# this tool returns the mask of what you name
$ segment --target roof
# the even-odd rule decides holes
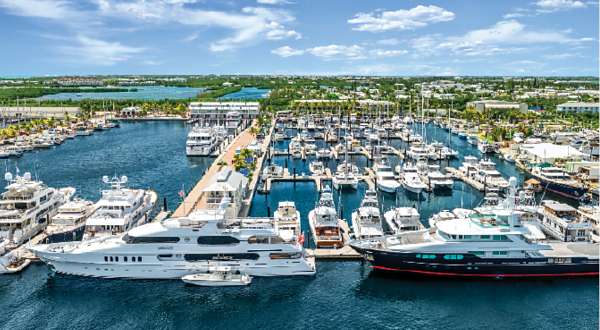
[[[212,177],[210,183],[207,187],[203,189],[204,192],[213,191],[236,191],[242,186],[247,185],[248,179],[242,174],[238,172],[234,171],[230,169],[225,169],[216,174],[216,176]]]
[[[528,153],[542,159],[553,159],[576,158],[581,158],[584,154],[578,150],[570,146],[566,145],[559,145],[551,143],[537,143],[535,144],[525,144],[521,145],[521,149],[527,153]]]

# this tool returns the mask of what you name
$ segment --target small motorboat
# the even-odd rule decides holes
[[[200,286],[245,286],[251,284],[252,278],[248,275],[238,271],[234,271],[229,267],[220,267],[211,269],[206,273],[201,273],[186,275],[181,278],[182,281],[189,284]]]

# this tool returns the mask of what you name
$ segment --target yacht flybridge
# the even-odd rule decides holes
[[[383,236],[382,222],[378,199],[376,191],[372,190],[367,190],[359,208],[352,213],[352,223],[354,235],[357,239],[363,239]]]
[[[150,190],[124,188],[129,179],[125,175],[120,178],[104,176],[102,180],[106,184],[110,186],[110,189],[103,190],[101,199],[95,205],[96,211],[87,219],[83,236],[83,240],[93,239],[98,237],[116,235],[125,232],[134,227],[145,223],[149,218],[150,213],[153,211],[157,201],[157,195],[154,191]]]
[[[37,245],[29,248],[33,253],[60,273],[85,276],[113,278],[156,279],[179,279],[189,275],[209,272],[216,267],[227,267],[250,276],[274,276],[311,275],[315,274],[314,260],[306,256],[302,246],[297,241],[287,242],[282,239],[272,222],[252,222],[226,218],[225,211],[228,201],[223,201],[218,209],[198,210],[185,217],[168,219],[161,222],[152,222],[129,230],[126,234],[87,241]]]
[[[41,181],[33,180],[30,173],[26,172],[23,176],[16,175],[14,176],[10,173],[5,173],[5,179],[8,183],[6,190],[0,197],[0,254],[4,254],[8,251],[17,247],[36,235],[43,230],[48,224],[50,218],[56,214],[60,206],[69,201],[76,189],[70,187],[66,188],[58,189],[48,187]]]
[[[364,240],[354,241],[349,244],[361,254],[377,270],[424,276],[453,277],[489,277],[493,278],[512,277],[546,277],[599,276],[599,256],[598,245],[585,242],[548,242],[536,222],[522,221],[523,212],[515,209],[516,187],[516,179],[511,177],[511,188],[509,197],[497,207],[486,208],[485,213],[475,211],[434,222],[434,228],[405,232],[375,240]]]
[[[218,133],[216,129],[211,127],[203,127],[195,126],[188,134],[186,145],[186,152],[187,156],[211,156],[216,155],[221,141]]]

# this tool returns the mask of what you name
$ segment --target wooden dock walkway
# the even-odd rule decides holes
[[[251,127],[255,125],[255,123],[253,123],[234,138],[232,142],[227,147],[224,152],[219,155],[197,183],[184,199],[184,200],[173,213],[173,217],[180,217],[189,215],[193,210],[202,208],[206,205],[201,205],[203,191],[210,183],[212,178],[216,176],[219,171],[226,168],[232,168],[232,162],[237,149],[242,149],[247,147],[255,138],[251,131]],[[222,163],[226,163],[226,165],[221,165]]]

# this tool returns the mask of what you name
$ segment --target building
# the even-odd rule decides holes
[[[578,150],[568,145],[560,145],[549,143],[536,143],[534,144],[523,144],[519,146],[520,154],[525,156],[529,162],[536,163],[553,163],[558,160],[573,161],[581,161],[585,155]]]
[[[596,112],[596,114],[599,110],[599,105],[598,103],[586,102],[569,102],[557,105],[557,111],[564,112]]]
[[[141,112],[142,110],[140,107],[136,106],[132,106],[124,108],[123,108],[120,113],[122,117],[134,117],[138,116]]]
[[[247,194],[248,190],[248,179],[242,174],[231,169],[224,169],[215,176],[211,178],[211,182],[207,187],[203,189],[206,207],[210,209],[218,208],[224,198],[227,197],[229,201],[226,212],[226,217],[237,217],[239,214],[243,206],[243,201]]]
[[[518,110],[523,113],[528,112],[528,107],[526,103],[511,102],[498,100],[481,100],[477,101],[467,102],[467,108],[471,108],[481,112],[492,110],[505,109],[514,109]]]
[[[31,119],[52,118],[62,119],[68,116],[73,117],[80,114],[80,107],[52,107],[20,106],[18,107],[2,106],[0,108],[0,117],[5,118]]]
[[[190,114],[191,118],[206,123],[219,123],[224,124],[229,119],[233,117],[239,118],[242,121],[248,122],[257,117],[260,111],[260,106],[259,102],[191,102],[189,106]]]

